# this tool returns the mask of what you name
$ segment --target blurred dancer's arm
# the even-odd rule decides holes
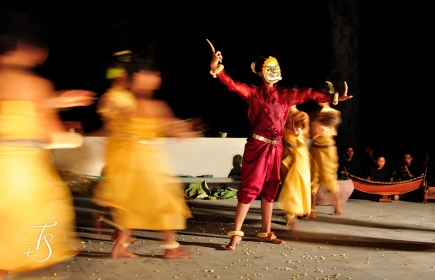
[[[55,92],[52,96],[48,98],[47,103],[49,107],[58,108],[66,108],[80,106],[87,106],[92,104],[96,98],[95,97],[95,93],[85,90],[64,90]]]

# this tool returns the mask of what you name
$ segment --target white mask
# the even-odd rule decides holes
[[[280,68],[277,62],[274,61],[270,61],[263,69],[265,68],[265,71],[263,71],[263,74],[265,81],[271,84],[275,83],[281,80],[282,79],[281,74]]]

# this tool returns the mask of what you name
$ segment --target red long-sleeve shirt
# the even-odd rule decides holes
[[[260,135],[269,139],[278,140],[282,138],[282,133],[288,114],[290,106],[304,103],[310,100],[315,100],[318,102],[332,102],[332,96],[328,94],[308,88],[297,89],[291,88],[279,87],[275,84],[270,89],[264,84],[259,87],[234,81],[222,70],[217,76],[220,80],[229,90],[237,93],[241,98],[247,102],[249,106],[248,111],[248,115],[251,125],[251,129],[253,133]]]

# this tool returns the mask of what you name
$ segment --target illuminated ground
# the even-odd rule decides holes
[[[318,206],[318,220],[299,220],[298,231],[289,231],[284,224],[283,214],[278,208],[274,211],[273,230],[277,236],[286,240],[284,245],[275,245],[258,242],[255,234],[260,228],[259,201],[254,201],[244,227],[245,237],[235,251],[231,252],[220,249],[228,240],[225,233],[230,230],[237,200],[204,201],[188,201],[195,217],[188,222],[188,228],[180,233],[178,240],[184,248],[194,253],[194,258],[190,260],[170,260],[162,259],[163,250],[158,239],[158,234],[153,232],[135,231],[135,237],[141,242],[129,248],[142,257],[135,259],[110,259],[108,256],[113,243],[109,241],[109,235],[99,238],[93,232],[86,214],[80,213],[78,223],[79,233],[83,240],[82,253],[72,259],[40,271],[13,277],[9,279],[99,279],[103,280],[134,279],[306,279],[432,279],[435,271],[435,206],[433,202],[426,204],[418,202],[396,201],[389,203],[382,203],[365,200],[351,199],[343,206],[343,215],[339,217],[330,216],[333,210],[330,206]],[[108,226],[107,234],[111,232]]]

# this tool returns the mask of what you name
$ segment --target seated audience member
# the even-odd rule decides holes
[[[396,181],[400,181],[409,180],[416,177],[420,176],[423,173],[420,168],[416,165],[412,163],[413,159],[412,155],[410,153],[406,153],[407,154],[404,154],[403,162],[404,160],[404,165],[399,168],[396,173],[394,178]]]
[[[349,146],[347,146],[343,155],[339,160],[339,170],[338,168],[339,176],[343,170],[346,174],[346,178],[349,174],[354,175],[360,177],[362,172],[360,163],[354,155],[354,151],[353,147]]]
[[[374,160],[375,162],[375,158],[374,149],[370,146],[366,146],[364,153],[360,158],[361,160],[361,165],[362,177],[367,178],[365,177],[369,176],[370,171],[370,167],[375,167]]]
[[[228,176],[228,178],[231,178],[235,180],[241,180],[241,170],[242,160],[242,156],[238,154],[233,157],[233,167],[230,172]]]
[[[376,158],[375,162],[375,166],[371,166],[370,169],[367,179],[371,181],[386,182],[391,181],[391,175],[389,171],[385,165],[386,161],[384,156],[380,156]]]

